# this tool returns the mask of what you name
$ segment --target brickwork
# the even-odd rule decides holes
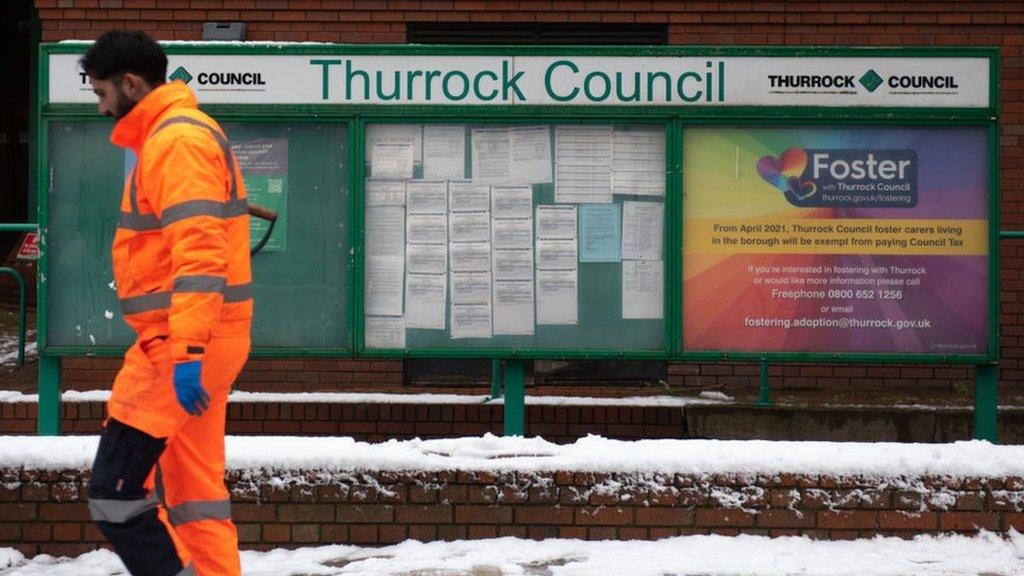
[[[936,477],[836,477],[789,474],[766,476],[558,472],[526,473],[447,471],[386,472],[319,470],[234,471],[227,477],[242,548],[260,549],[334,543],[369,545],[396,543],[411,538],[426,541],[516,536],[524,538],[649,539],[696,534],[806,535],[817,539],[843,539],[881,535],[908,537],[933,533],[1024,530],[1024,478],[999,479]],[[77,555],[103,545],[103,536],[89,521],[85,500],[86,471],[49,471],[0,469],[0,547],[13,547],[30,556],[37,554]]]
[[[109,28],[140,28],[160,39],[199,40],[203,21],[245,21],[249,40],[361,43],[404,43],[408,22],[660,23],[667,26],[670,44],[706,45],[997,46],[1001,51],[1000,185],[1002,228],[1024,230],[1024,55],[1024,1],[947,1],[897,2],[853,0],[847,2],[795,1],[709,1],[691,2],[551,0],[547,1],[419,0],[374,1],[332,0],[36,0],[44,41],[93,38]],[[931,386],[948,389],[969,381],[964,369],[939,367],[877,367],[822,365],[784,368],[776,387],[844,388],[866,386],[904,387]],[[1024,242],[1008,240],[1001,243],[1001,386],[1024,387]],[[270,387],[347,389],[369,384],[383,389],[398,382],[400,367],[382,376],[373,368],[313,369],[305,368],[306,359],[278,366],[297,378],[280,379],[274,368],[254,370],[251,383],[263,382]],[[673,363],[669,367],[672,384],[756,386],[756,367]]]

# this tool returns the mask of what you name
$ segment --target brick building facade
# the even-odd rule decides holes
[[[310,41],[340,43],[407,43],[416,29],[473,29],[467,23],[523,30],[584,27],[600,31],[600,25],[662,30],[669,45],[902,46],[996,46],[1001,50],[1000,191],[1002,199],[1000,223],[1003,230],[1024,230],[1024,16],[1024,2],[935,1],[931,2],[723,1],[681,2],[622,1],[457,1],[407,0],[399,1],[293,0],[35,0],[43,42],[94,38],[108,29],[139,28],[162,40],[200,40],[204,21],[240,21],[247,24],[247,41]],[[403,385],[401,360],[253,360],[239,384],[248,390],[387,390]],[[773,365],[774,387],[838,389],[886,387],[954,389],[971,383],[974,371],[968,367],[918,366],[820,365]],[[1004,390],[1024,387],[1024,240],[1004,239],[1001,244],[1000,380]],[[668,363],[668,385],[751,387],[758,385],[757,365],[726,363]],[[109,386],[117,361],[104,359],[65,360],[65,383],[71,389]]]

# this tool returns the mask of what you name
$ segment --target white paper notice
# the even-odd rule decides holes
[[[663,255],[664,212],[662,202],[635,202],[625,201],[623,208],[622,239],[622,259],[651,260],[661,260]]]
[[[489,242],[468,242],[466,243],[450,243],[449,248],[452,272],[489,272],[491,268],[491,247]]]
[[[490,219],[487,212],[452,212],[450,215],[450,227],[449,236],[450,242],[487,242],[490,238]]]
[[[366,244],[365,251],[368,259],[380,256],[404,257],[405,221],[405,209],[401,206],[366,206],[366,227],[365,238]]]
[[[367,315],[365,319],[365,342],[367,347],[382,349],[396,349],[405,348],[405,324],[403,316],[389,316]]]
[[[445,274],[417,274],[411,273],[406,276],[405,299],[405,320],[407,328],[438,329],[445,329],[447,287]]]
[[[491,209],[493,217],[497,219],[518,218],[531,218],[533,207],[533,194],[531,186],[493,186],[491,193]]]
[[[453,272],[451,276],[451,299],[453,304],[491,304],[491,272],[467,272],[463,273]]]
[[[367,314],[401,316],[403,313],[403,293],[405,258],[389,256],[368,258],[366,262],[365,290],[366,310]]]
[[[429,274],[447,274],[447,246],[443,244],[408,244],[406,248],[406,256],[408,273]]]
[[[366,145],[371,154],[367,161],[372,164],[376,161],[373,155],[374,145],[380,143],[408,145],[412,147],[414,163],[418,164],[422,163],[422,125],[417,124],[405,125],[383,124],[367,124],[366,129]]]
[[[537,268],[545,270],[576,270],[578,259],[577,250],[577,240],[544,240],[538,239],[536,248],[537,252]]]
[[[509,129],[510,160],[509,181],[532,184],[539,183],[548,183],[552,181],[552,167],[550,129],[546,126],[522,126]]]
[[[494,265],[493,272],[495,280],[533,280],[533,250],[526,249],[524,250],[493,250],[493,257]]]
[[[449,184],[449,207],[452,212],[486,212],[490,210],[490,185],[477,184],[470,181],[451,181]]]
[[[544,325],[572,325],[578,323],[578,309],[577,288],[578,282],[576,270],[538,270],[536,282],[537,314],[537,324]]]
[[[663,319],[664,296],[663,291],[663,261],[622,260],[622,310],[624,319]]]
[[[365,182],[365,190],[366,206],[405,206],[406,184],[404,180],[379,180],[367,179]]]
[[[493,331],[495,335],[534,335],[534,282],[530,281],[494,281],[493,310]]]
[[[447,210],[447,183],[443,181],[409,180],[406,184],[406,192],[407,196],[406,203],[408,214],[445,214]]]
[[[400,143],[378,142],[373,144],[372,151],[371,178],[390,178],[394,179],[409,178],[413,177],[413,149],[411,145]]]
[[[612,126],[557,126],[555,132],[555,202],[560,203],[607,203],[611,201]]]
[[[509,219],[505,220],[492,220],[492,238],[494,249],[508,249],[512,248],[527,249],[532,246],[533,233],[532,226],[532,219]]]
[[[447,219],[445,214],[438,215],[430,214],[410,214],[407,218],[407,242],[410,244],[416,243],[425,244],[445,244],[447,241]]]
[[[451,309],[451,339],[470,338],[490,338],[492,334],[492,317],[490,304],[452,304]]]
[[[665,131],[661,128],[633,130],[616,130],[613,137],[612,192],[617,194],[659,196],[663,198],[665,189]]]
[[[509,132],[507,128],[472,129],[472,177],[474,181],[481,183],[503,183],[509,180],[510,151],[509,144]]]
[[[461,125],[435,125],[429,124],[424,126],[423,137],[423,159],[424,177],[429,179],[434,178],[465,178],[465,128]]]
[[[577,239],[577,206],[562,206],[538,205],[536,214],[537,222],[537,239]]]

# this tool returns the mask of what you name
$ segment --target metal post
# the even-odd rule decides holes
[[[39,354],[39,396],[37,430],[39,435],[48,436],[57,436],[60,432],[60,402],[61,357]]]
[[[504,366],[505,378],[504,428],[504,436],[524,436],[525,403],[524,360],[508,360]]]
[[[975,389],[974,424],[974,439],[985,440],[998,444],[998,366],[994,364],[986,364],[976,366]]]
[[[762,357],[760,364],[760,378],[759,395],[755,405],[762,406],[773,406],[774,404],[771,398],[770,390],[769,371],[769,366],[767,358]]]
[[[487,399],[487,401],[493,400],[501,397],[503,393],[502,376],[502,367],[501,360],[496,359],[492,359],[492,377],[490,393]]]

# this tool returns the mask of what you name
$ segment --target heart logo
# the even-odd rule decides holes
[[[802,148],[792,147],[785,150],[778,158],[768,155],[761,157],[757,164],[757,171],[763,179],[785,193],[791,194],[801,201],[812,196],[817,192],[816,183],[806,180],[800,180],[807,166],[807,154]]]

